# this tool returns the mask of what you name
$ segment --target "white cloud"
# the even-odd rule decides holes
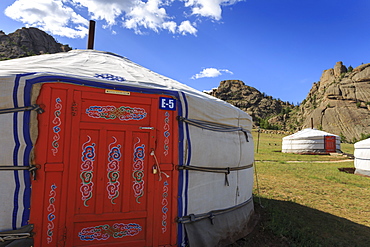
[[[86,8],[92,19],[97,20],[102,20],[106,21],[108,27],[112,26],[117,24],[117,18],[123,14],[123,12],[135,7],[135,2],[130,0],[64,0],[64,2],[71,2],[75,6],[85,10]],[[141,1],[136,1],[137,3]]]
[[[175,0],[31,0],[15,0],[13,4],[6,8],[5,14],[12,19],[22,22],[28,26],[38,27],[53,34],[73,38],[82,38],[86,36],[88,32],[88,19],[91,19],[104,21],[103,28],[109,28],[118,25],[128,29],[132,29],[135,33],[140,34],[144,33],[143,30],[151,30],[155,32],[166,30],[170,33],[184,35],[190,34],[196,36],[197,32],[196,23],[189,20],[195,16],[200,20],[199,17],[207,17],[216,20],[220,20],[222,16],[222,6],[235,4],[238,0],[181,0],[184,4],[184,8],[190,9],[191,15],[183,15],[183,13],[190,12],[173,7]],[[183,16],[176,15],[179,11]],[[168,12],[177,12],[172,15]],[[90,16],[85,18],[82,14]],[[178,19],[184,19],[180,21],[175,21]]]
[[[173,32],[177,29],[174,28],[175,22],[166,21],[170,19],[166,12],[165,8],[161,7],[162,3],[158,0],[149,0],[146,2],[140,2],[135,6],[128,11],[126,11],[126,15],[123,19],[123,24],[126,28],[133,29],[138,33],[140,33],[141,27],[146,29],[150,29],[158,33],[160,29],[167,29]]]
[[[177,25],[174,21],[170,21],[168,22],[162,24],[164,25],[162,25],[165,30],[166,28],[169,32],[173,33],[176,33]]]
[[[223,72],[231,74],[233,74],[234,73],[226,69],[207,68],[206,68],[201,71],[201,72],[197,74],[192,76],[191,79],[198,79],[208,77],[217,77],[221,75],[222,75]]]
[[[220,20],[221,18],[222,11],[221,6],[223,6],[232,5],[241,0],[185,0],[185,5],[186,7],[190,7],[192,10],[192,14],[197,15],[204,17],[208,17],[212,18],[216,20]]]
[[[188,21],[183,21],[178,28],[180,34],[184,35],[188,34],[186,33],[192,34],[196,36],[197,29],[190,23],[190,21],[186,20]]]
[[[74,38],[82,38],[86,36],[88,31],[88,20],[79,15],[71,8],[63,4],[63,1],[59,0],[35,0],[31,1],[27,0],[17,0],[10,6],[5,9],[5,15],[15,20],[23,22],[27,26],[34,26],[39,27],[45,31],[51,32],[52,34]]]

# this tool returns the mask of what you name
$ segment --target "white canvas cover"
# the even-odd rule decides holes
[[[66,53],[50,54],[4,61],[0,62],[0,109],[4,109],[27,106],[35,104],[41,84],[47,82],[62,82],[97,87],[126,90],[153,90],[150,92],[175,95],[179,102],[179,111],[184,118],[194,119],[226,125],[239,127],[247,131],[247,136],[242,132],[230,132],[226,133],[208,130],[193,126],[184,123],[180,129],[180,135],[184,143],[180,149],[180,158],[179,165],[188,166],[219,167],[239,167],[253,163],[252,119],[248,114],[225,102],[140,66],[125,58],[114,54],[92,50],[74,50]],[[191,214],[200,214],[215,210],[229,208],[247,201],[251,201],[253,182],[253,168],[231,172],[228,176],[229,185],[225,186],[225,175],[221,173],[200,172],[192,171],[180,171],[179,188],[179,217]],[[23,111],[9,114],[0,114],[0,165],[29,166],[32,159],[32,148],[37,138],[37,120],[35,111]],[[0,231],[16,229],[28,223],[31,191],[31,183],[28,171],[0,171],[1,188],[6,188],[5,192],[0,193]],[[185,241],[185,235],[183,231],[179,231],[180,244]],[[247,217],[253,209],[249,204]]]
[[[354,163],[356,169],[354,173],[359,174],[370,176],[370,138],[358,142],[354,144],[354,149],[355,147],[354,154],[355,158]]]
[[[340,152],[340,137],[336,135],[323,131],[315,129],[307,128],[290,135],[282,138],[282,152],[287,153],[322,153],[326,152],[325,149],[325,136],[334,136],[336,140],[335,139],[336,145],[336,150]]]

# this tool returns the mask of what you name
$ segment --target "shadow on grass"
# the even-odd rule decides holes
[[[318,210],[292,202],[255,197],[255,211],[261,217],[253,232],[244,238],[229,246],[229,247],[260,246],[301,246],[307,247],[311,246],[315,247],[321,246],[356,247],[365,247],[370,246],[370,227],[355,223],[349,220]],[[259,204],[259,200],[261,200],[262,208]]]
[[[346,168],[348,167],[344,167],[342,168],[338,168],[339,171],[351,174],[354,174],[355,172],[355,168],[354,167],[350,167]]]

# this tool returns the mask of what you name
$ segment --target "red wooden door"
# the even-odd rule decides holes
[[[325,151],[328,152],[336,152],[336,140],[335,136],[325,136]]]
[[[59,120],[65,124],[57,127],[61,129],[56,150],[63,158],[54,164],[52,155],[45,157],[45,170],[51,169],[53,173],[40,174],[39,185],[35,187],[33,193],[43,192],[42,202],[37,203],[48,211],[37,217],[31,207],[31,218],[41,226],[35,228],[42,233],[35,240],[48,246],[167,246],[176,245],[176,180],[174,172],[174,161],[177,149],[173,147],[176,128],[174,123],[175,113],[157,109],[159,96],[146,94],[132,93],[126,96],[106,93],[103,89],[86,89],[86,87],[68,86],[68,90],[62,85],[56,86],[52,84],[43,89],[48,95],[41,95],[53,102],[49,95],[53,95],[62,90],[65,100],[71,105],[65,110],[66,118]],[[45,120],[40,119],[40,125],[52,118],[44,116]],[[53,140],[53,132],[45,139]],[[43,189],[40,184],[45,184]]]

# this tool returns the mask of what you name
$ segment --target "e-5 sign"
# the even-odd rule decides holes
[[[163,97],[160,97],[159,100],[159,109],[165,110],[169,110],[174,111],[176,110],[176,99]]]

